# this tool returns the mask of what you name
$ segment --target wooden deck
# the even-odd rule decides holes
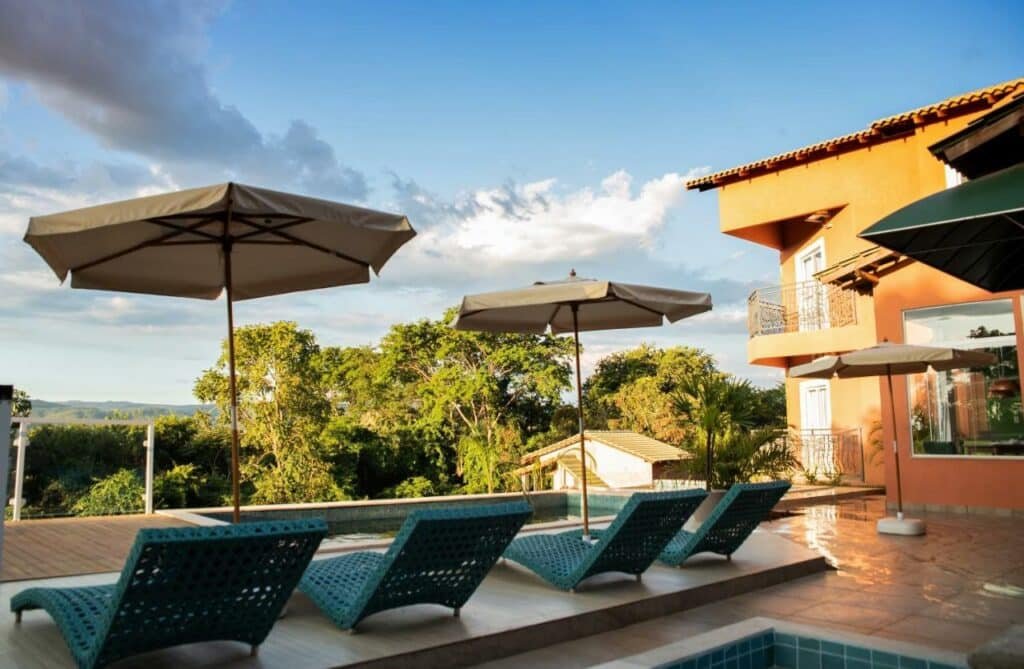
[[[138,530],[153,527],[170,527],[186,525],[183,521],[159,515],[132,515],[124,516],[85,518],[80,517],[7,522],[4,527],[3,556],[0,578],[3,582],[105,572],[120,571]]]
[[[294,594],[286,615],[278,621],[255,659],[244,644],[229,642],[191,644],[137,656],[118,663],[119,669],[225,668],[354,669],[433,669],[463,667],[590,635],[603,635],[627,625],[678,612],[824,570],[824,560],[813,551],[763,530],[752,536],[729,562],[717,556],[696,556],[682,570],[658,565],[651,567],[641,583],[619,573],[593,577],[575,594],[559,591],[513,563],[496,565],[457,619],[447,609],[426,604],[381,612],[363,621],[356,635],[344,634],[301,593]],[[18,626],[9,610],[9,597],[27,586],[81,586],[112,582],[114,575],[104,574],[0,585],[0,667],[60,669],[73,666],[68,650],[50,616],[42,611],[28,611]]]

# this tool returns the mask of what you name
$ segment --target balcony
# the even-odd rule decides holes
[[[865,459],[861,432],[859,428],[840,430],[794,430],[786,435],[793,453],[806,473],[826,479],[835,476],[840,476],[847,480],[863,481],[865,474]]]
[[[805,281],[797,283],[767,287],[753,291],[748,299],[748,331],[751,338],[766,335],[800,332],[810,332],[857,324],[856,291],[816,281]]]

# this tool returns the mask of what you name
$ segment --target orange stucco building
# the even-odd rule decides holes
[[[857,234],[888,214],[923,197],[961,182],[961,177],[934,157],[928,148],[1024,92],[1024,79],[1017,79],[876,121],[864,130],[692,180],[687,188],[718,191],[720,231],[779,251],[780,283],[754,291],[748,299],[749,362],[786,369],[818,356],[861,348],[883,341],[951,345],[995,351],[1000,361],[991,368],[894,378],[897,440],[901,455],[904,500],[909,507],[964,509],[1024,509],[1024,431],[1020,395],[1024,351],[1021,291],[993,294],[862,240]],[[836,471],[887,487],[891,502],[895,497],[895,482],[890,432],[889,400],[884,380],[872,378],[823,381],[786,378],[787,418],[806,469],[820,476]]]

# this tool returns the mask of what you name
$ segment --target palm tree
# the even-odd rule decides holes
[[[706,487],[709,492],[712,488],[714,447],[716,435],[725,433],[734,426],[743,428],[749,427],[751,403],[753,389],[748,381],[736,379],[713,370],[707,369],[702,372],[684,377],[678,385],[673,397],[673,403],[676,413],[693,425],[704,437],[706,450]]]

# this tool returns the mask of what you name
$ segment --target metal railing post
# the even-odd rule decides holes
[[[17,440],[17,447],[15,480],[12,521],[16,522],[21,520],[21,514],[23,503],[23,490],[25,467],[25,452],[29,444],[29,438],[28,434],[29,424],[28,420],[24,419],[19,422],[19,428]]]
[[[11,417],[13,405],[13,386],[7,385],[0,385],[0,500],[4,501],[3,506],[5,511],[7,496],[9,465],[9,460]],[[0,516],[0,566],[2,566],[3,548],[3,530],[5,513]]]
[[[145,446],[146,450],[145,489],[145,494],[144,498],[145,506],[145,514],[154,514],[153,500],[154,465],[155,445],[155,425],[151,423],[147,425]]]

